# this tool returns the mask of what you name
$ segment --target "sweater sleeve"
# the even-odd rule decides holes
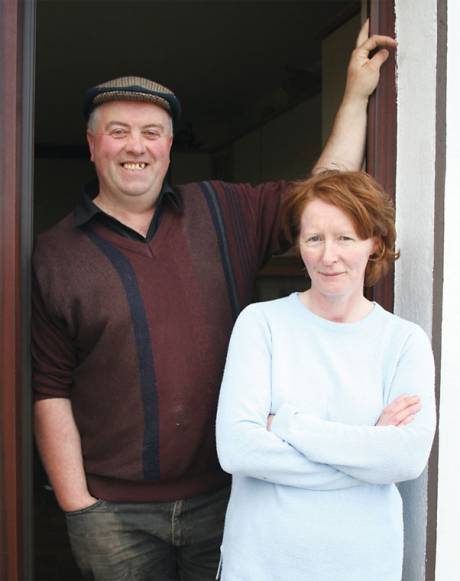
[[[333,467],[310,460],[289,444],[267,430],[266,426],[268,416],[271,410],[271,356],[269,327],[262,314],[253,307],[249,307],[242,312],[237,321],[231,339],[218,406],[216,431],[218,456],[223,469],[230,473],[253,477],[274,483],[316,490],[331,490],[363,485],[361,481],[352,477]]]
[[[291,183],[284,181],[277,182],[269,182],[259,185],[255,189],[259,198],[259,205],[257,221],[257,225],[259,248],[259,255],[261,260],[261,264],[265,263],[272,255],[281,253],[286,251],[290,245],[285,237],[281,227],[281,209],[283,201],[287,196],[291,188]]]
[[[49,313],[44,300],[37,277],[34,272],[32,283],[32,309],[31,332],[32,342],[31,346],[33,370],[32,380],[33,379],[34,396],[36,400],[40,399],[60,397],[69,398],[76,358],[74,348],[64,331],[59,324]]]
[[[218,194],[219,204],[227,230],[227,234],[231,232],[230,241],[236,243],[236,260],[244,261],[248,245],[254,255],[256,262],[255,267],[259,268],[273,255],[286,251],[290,245],[282,231],[281,224],[281,210],[282,202],[291,190],[292,183],[282,180],[263,183],[256,186],[245,183],[212,182],[212,186]]]
[[[405,426],[373,426],[351,425],[321,419],[305,413],[300,413],[290,405],[283,405],[277,412],[272,425],[272,431],[283,441],[291,445],[313,462],[325,463],[338,469],[351,476],[370,483],[385,484],[413,479],[419,476],[425,467],[429,456],[435,429],[434,370],[433,356],[428,339],[421,329],[414,326],[414,331],[410,334],[400,355],[389,392],[388,403],[403,394],[417,394],[421,397],[422,408],[411,423]]]

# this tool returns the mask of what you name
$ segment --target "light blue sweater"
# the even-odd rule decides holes
[[[426,465],[435,429],[434,374],[432,351],[427,337],[421,328],[386,311],[377,304],[366,318],[355,323],[334,323],[317,316],[304,307],[296,293],[287,298],[251,305],[242,312],[236,323],[230,344],[217,415],[217,445],[220,462],[225,470],[233,475],[232,493],[227,513],[222,550],[222,581],[399,581],[401,577],[403,546],[402,502],[395,482],[417,478]],[[408,426],[374,426],[384,407],[401,394],[420,394],[423,408]],[[268,413],[276,413],[271,432],[266,429]]]

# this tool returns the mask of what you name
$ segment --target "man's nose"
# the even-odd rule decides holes
[[[145,149],[144,139],[141,133],[131,132],[125,146],[126,150],[137,155],[144,153]]]

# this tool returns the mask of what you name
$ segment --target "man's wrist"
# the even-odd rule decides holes
[[[71,512],[85,509],[99,500],[88,493],[80,496],[74,496],[71,498],[62,499],[58,499],[58,503],[61,509],[65,512]]]
[[[365,95],[349,93],[345,92],[341,104],[340,109],[345,110],[354,110],[358,112],[366,112],[369,99],[369,95]]]

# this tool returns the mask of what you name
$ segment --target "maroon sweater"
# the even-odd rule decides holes
[[[182,212],[165,204],[159,229],[149,243],[128,239],[94,221],[78,228],[71,214],[39,238],[34,255],[34,281],[32,330],[35,398],[70,398],[81,438],[85,471],[91,495],[113,501],[141,502],[176,500],[216,489],[224,485],[228,477],[219,468],[215,448],[214,421],[218,394],[229,338],[236,316],[251,299],[255,273],[269,256],[280,249],[279,210],[281,195],[286,189],[285,182],[271,183],[256,187],[215,182],[202,182],[178,187],[183,200]]]

